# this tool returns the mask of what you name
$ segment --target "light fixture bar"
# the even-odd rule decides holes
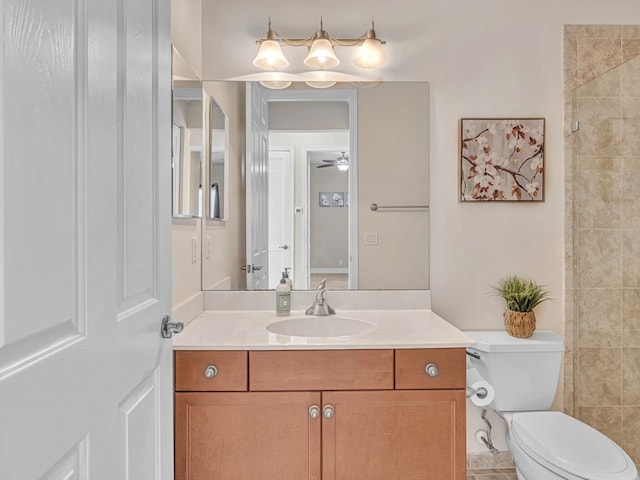
[[[343,46],[347,47],[354,46],[362,46],[367,38],[366,34],[362,37],[356,38],[339,38],[329,37],[330,42],[338,46]],[[289,46],[311,46],[316,36],[304,39],[276,37],[278,42],[282,45]],[[255,44],[259,45],[268,39],[264,39],[256,40]],[[388,43],[384,40],[378,39],[381,45],[385,45]]]
[[[322,16],[320,19],[320,28],[309,38],[291,38],[283,37],[271,29],[271,17],[268,21],[268,29],[266,37],[256,41],[260,48],[253,61],[253,65],[259,68],[273,72],[287,68],[289,63],[282,50],[281,46],[308,47],[308,52],[303,62],[306,67],[319,71],[328,71],[341,63],[335,52],[335,47],[358,47],[358,51],[353,58],[353,64],[360,68],[374,70],[387,64],[387,56],[382,46],[388,43],[384,40],[379,39],[376,35],[374,21],[371,22],[371,28],[361,36],[354,38],[333,38],[324,29]],[[336,81],[317,78],[309,79],[307,84],[316,88],[327,88],[333,85]],[[287,88],[283,86],[289,81],[273,81],[266,79],[267,84],[273,86],[270,88]]]

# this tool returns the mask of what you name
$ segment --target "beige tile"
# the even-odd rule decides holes
[[[487,453],[471,453],[467,455],[467,468],[470,470],[483,470],[495,468],[514,468],[514,462],[513,457],[509,451],[500,451],[496,453],[485,452]]]
[[[617,38],[578,38],[578,81],[580,85],[584,84],[622,63],[621,39]]]
[[[621,228],[629,228],[640,229],[640,170],[625,170],[621,176],[621,201],[620,222]]]
[[[621,299],[622,294],[620,289],[579,289],[578,294],[578,345],[591,347],[600,346],[621,346],[621,330],[622,326]]]
[[[569,89],[573,94],[573,90],[578,86],[577,62],[578,62],[577,38],[565,35],[563,42],[563,76],[565,89]],[[565,95],[565,101],[569,99],[569,95]]]
[[[621,155],[621,130],[620,107],[620,99],[610,98],[580,98],[577,102],[578,118],[580,122],[580,132],[578,136],[578,146],[577,155],[582,156],[612,156],[616,157]]]
[[[577,234],[578,238],[576,255],[577,275],[578,286],[582,288],[620,288],[621,272],[620,258],[621,252],[620,231],[612,230],[579,230]]]
[[[623,39],[628,38],[640,38],[640,25],[622,25],[621,28],[621,36]]]
[[[622,288],[640,288],[640,230],[635,229],[631,230],[622,230],[621,235],[622,281]]]
[[[626,157],[621,159],[621,167],[622,172],[635,171],[640,171],[640,157]]]
[[[613,74],[617,74],[619,78],[620,84],[619,92],[621,97],[640,97],[640,81],[638,81],[640,74],[640,55],[624,63],[610,73]],[[640,49],[640,39],[637,40]],[[609,75],[608,73],[605,77]]]
[[[622,388],[622,403],[626,406],[640,406],[640,382],[638,381],[640,378],[640,348],[623,348],[622,353],[622,379],[623,383]]]
[[[621,404],[621,348],[580,348],[577,353],[576,376],[576,407],[616,406]]]
[[[603,433],[620,445],[622,440],[622,407],[581,407],[577,409],[577,418]]]
[[[620,25],[567,25],[568,29],[566,27],[565,30],[570,32],[578,38],[620,38],[622,30]]]
[[[640,156],[640,98],[626,98],[622,100],[621,109],[621,143],[622,141],[621,152],[622,156],[627,157],[636,157]]]
[[[589,157],[577,157],[577,170],[580,171],[609,172],[620,172],[622,161],[621,157],[603,157],[591,156]],[[638,169],[640,169],[640,165],[638,165]]]
[[[640,463],[640,407],[623,407],[623,440],[621,446],[631,457],[637,465]]]
[[[604,74],[599,76],[577,88],[576,93],[579,98],[591,97],[595,98],[608,97],[619,97],[621,92],[621,71],[618,67]]]
[[[640,330],[640,289],[622,289],[622,327],[629,330],[638,329]]]
[[[640,326],[632,329],[623,328],[622,333],[622,345],[625,347],[640,347]]]
[[[582,170],[576,174],[577,183],[575,192],[576,206],[576,220],[578,228],[621,228],[621,177],[619,172]]]
[[[640,55],[640,38],[634,38],[632,39],[622,39],[622,62],[626,62],[635,58]]]

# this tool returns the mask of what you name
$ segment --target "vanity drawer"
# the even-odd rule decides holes
[[[357,390],[393,389],[393,350],[351,350],[307,351],[250,351],[249,356],[249,366],[250,390],[256,391]]]
[[[396,349],[395,375],[396,379],[396,389],[463,389],[466,385],[466,361],[464,348],[451,348],[447,349]],[[426,370],[431,363],[437,367],[437,375],[431,377]]]
[[[175,351],[175,391],[246,391],[248,387],[248,353],[244,351]]]

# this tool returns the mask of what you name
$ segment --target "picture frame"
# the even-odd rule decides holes
[[[512,118],[461,118],[459,126],[459,202],[501,201],[514,202],[543,202],[545,191],[544,187],[545,167],[544,162],[545,118]]]

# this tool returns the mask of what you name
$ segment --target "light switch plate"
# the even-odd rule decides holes
[[[192,237],[192,255],[191,259],[192,263],[196,263],[197,262],[198,254],[198,237]]]
[[[378,232],[366,232],[365,237],[365,245],[370,245],[374,246],[378,245]]]

